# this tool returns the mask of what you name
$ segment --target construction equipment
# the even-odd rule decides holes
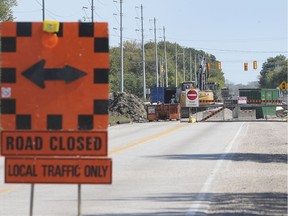
[[[190,81],[182,82],[180,88],[180,93],[178,96],[180,102],[181,108],[181,118],[185,118],[189,117],[189,107],[186,107],[186,90],[189,89],[199,89],[199,106],[204,105],[216,103],[214,101],[216,98],[216,91],[218,90],[219,86],[217,83],[213,82],[207,82],[209,75],[209,70],[208,70],[205,57],[202,57],[201,61],[200,62],[198,71],[195,75],[196,78],[195,81]]]

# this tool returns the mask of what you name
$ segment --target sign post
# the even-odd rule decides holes
[[[31,184],[30,200],[30,209],[29,216],[33,216],[33,211],[34,197],[34,184]]]
[[[77,198],[78,202],[78,216],[81,216],[81,184],[78,184],[78,200]]]
[[[61,23],[45,21],[46,22],[4,22],[0,23],[1,33],[1,54],[2,58],[0,87],[1,91],[0,99],[1,105],[0,114],[2,130],[1,135],[1,155],[5,156],[5,183],[31,183],[30,210],[30,216],[33,214],[34,187],[36,183],[47,183],[52,184],[61,183],[78,185],[78,215],[81,216],[81,184],[112,184],[112,160],[107,157],[108,142],[107,131],[109,120],[108,114],[109,84],[108,80],[109,64],[108,23]]]

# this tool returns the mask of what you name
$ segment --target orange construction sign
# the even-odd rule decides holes
[[[0,24],[1,36],[1,81],[0,85],[1,91],[1,127],[5,130],[98,130],[107,129],[108,125],[108,110],[109,88],[108,82],[109,60],[108,23],[60,23],[60,28],[58,32],[54,33],[43,31],[43,22],[2,22]]]
[[[107,156],[107,131],[58,131],[57,133],[49,131],[1,131],[1,155],[6,156]]]
[[[109,118],[108,114],[109,88],[108,74],[109,70],[109,54],[108,23],[61,23],[54,21],[45,21],[43,22],[0,22],[1,63],[0,68],[1,73],[0,82],[0,117],[2,130],[1,135],[1,154],[7,156],[5,160],[5,183],[45,183],[112,184],[112,159],[97,158],[97,156],[107,156],[108,141],[107,132]]]
[[[112,184],[112,163],[111,159],[78,158],[29,158],[9,157],[5,159],[5,183],[56,183],[79,184]]]

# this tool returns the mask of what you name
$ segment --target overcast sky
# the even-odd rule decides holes
[[[280,54],[287,56],[287,0],[176,0],[123,0],[123,34],[124,40],[135,40],[141,43],[141,34],[135,30],[140,28],[141,24],[139,19],[140,15],[140,6],[142,3],[144,10],[144,23],[145,41],[154,41],[153,22],[154,17],[156,18],[157,32],[157,41],[163,40],[163,25],[166,29],[166,41],[172,42],[176,42],[182,46],[203,50],[208,53],[214,55],[222,64],[222,69],[225,74],[225,78],[234,83],[239,83],[246,84],[252,81],[257,81],[262,64],[270,57],[274,57]],[[91,21],[91,0],[45,0],[45,18],[64,22]],[[119,42],[119,29],[120,17],[119,19],[120,0],[94,0],[94,22],[101,21],[109,22],[110,30],[110,46],[118,46]],[[18,0],[18,6],[13,9],[17,21],[42,21],[42,0]],[[245,73],[243,65],[245,61],[249,63],[249,71]],[[258,69],[253,71],[252,64],[254,60],[258,61]]]

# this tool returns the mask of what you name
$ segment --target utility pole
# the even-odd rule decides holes
[[[190,62],[190,81],[192,81],[192,59],[191,48],[190,50],[190,60],[189,58]]]
[[[185,48],[183,48],[183,81],[185,81]]]
[[[91,5],[92,3],[91,8],[91,21],[93,24],[94,20],[94,0],[91,0]]]
[[[197,67],[196,62],[197,58],[197,54],[195,54],[195,59],[194,68],[195,80],[195,84],[196,88],[198,84],[197,71]]]
[[[158,67],[158,58],[157,47],[157,43],[156,28],[156,19],[154,16],[154,29],[155,45],[155,54],[156,70],[156,87],[159,87],[159,82],[158,69],[159,65]]]
[[[44,22],[45,18],[45,0],[42,0],[42,19]]]
[[[124,91],[124,87],[123,72],[123,36],[122,31],[123,33],[122,17],[123,15],[122,10],[122,6],[123,0],[120,0],[120,92],[123,92]]]
[[[163,79],[162,81],[163,75],[163,64],[162,57],[160,57],[159,60],[160,71],[159,72],[159,86],[161,87],[165,86],[163,84]]]
[[[167,59],[166,44],[165,29],[165,27],[163,27],[163,31],[164,43],[164,55],[165,69],[165,82],[166,80],[165,85],[165,87],[168,87],[168,74],[167,63]]]
[[[177,43],[175,43],[175,85],[176,89],[178,85],[178,80],[177,75],[178,77],[178,70],[177,72],[178,67],[177,63],[178,64],[177,58],[178,60],[177,47]]]
[[[141,25],[142,41],[142,62],[143,78],[143,96],[146,101],[146,80],[145,63],[145,54],[144,37],[144,24],[143,11],[143,7],[141,3]]]

